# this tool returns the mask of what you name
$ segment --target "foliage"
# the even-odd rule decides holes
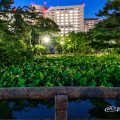
[[[34,54],[36,55],[40,55],[48,53],[47,52],[47,48],[45,46],[41,45],[35,45],[34,50]]]
[[[48,33],[52,32],[56,32],[59,31],[58,27],[55,22],[47,18],[43,18],[38,11],[37,13],[36,13],[34,8],[30,6],[31,7],[22,7],[24,8],[19,7],[13,12],[11,8],[11,3],[9,6],[9,9],[7,9],[7,13],[4,9],[3,6],[1,6],[2,12],[0,12],[0,17],[1,15],[0,22],[0,49],[1,55],[0,53],[1,60],[0,58],[1,63],[5,58],[6,62],[9,62],[17,61],[20,59],[28,59],[33,56],[34,53],[32,49],[36,47],[34,46],[40,44],[39,41],[39,37],[40,33],[44,32],[48,32]],[[6,2],[4,0],[2,1]],[[7,3],[7,0],[6,1]]]
[[[52,38],[51,43],[51,48],[50,49],[51,53],[57,53],[62,54],[64,49],[63,48],[63,44],[60,42],[64,41],[61,39],[64,39],[60,36],[56,36]]]
[[[51,57],[45,57],[28,61],[22,62],[12,65],[13,64],[6,65],[5,63],[0,65],[0,87],[25,87],[48,86],[104,86],[108,87],[115,86],[120,87],[120,56],[118,55],[114,55],[110,54],[112,55],[94,56],[71,56]]]
[[[98,14],[95,14],[100,17],[105,17],[105,19],[98,24],[95,28],[88,33],[91,37],[92,45],[91,43],[92,47],[93,47],[98,50],[101,51],[106,50],[104,51],[109,51],[113,53],[120,53],[120,0],[108,0],[103,8],[103,10],[100,10]]]
[[[15,2],[12,0],[0,0],[0,11],[6,11],[10,9],[12,4]]]
[[[87,34],[81,32],[75,33],[76,32],[71,32],[66,36],[64,38],[64,42],[65,40],[64,45],[64,52],[67,53],[65,52],[74,53],[91,53],[92,51],[92,50],[89,45],[90,42],[87,38]]]

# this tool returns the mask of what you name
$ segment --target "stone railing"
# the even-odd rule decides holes
[[[45,87],[35,87],[33,88],[0,88],[0,100],[13,99],[49,99],[54,98],[55,100],[55,110],[56,108],[55,116],[55,120],[67,120],[67,114],[68,102],[68,98],[72,99],[79,98],[109,98],[120,99],[120,87],[105,88],[103,87],[53,87],[49,88]]]

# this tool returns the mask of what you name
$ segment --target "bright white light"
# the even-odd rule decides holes
[[[50,38],[48,36],[44,36],[46,37],[43,37],[43,40],[45,44],[48,44],[50,42]]]

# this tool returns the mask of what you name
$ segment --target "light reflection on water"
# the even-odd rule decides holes
[[[42,101],[38,100],[10,100],[8,101],[0,101],[0,120],[7,119],[18,119],[18,120],[22,119],[46,120],[54,120],[55,111],[54,106],[54,100],[46,100]],[[120,100],[106,99],[107,100],[99,99],[79,99],[75,100],[69,100],[68,107],[68,120],[72,120],[89,119],[120,119],[120,112],[106,113],[104,110],[105,108],[109,106],[113,106],[120,107]]]

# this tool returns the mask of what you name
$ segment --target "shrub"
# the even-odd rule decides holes
[[[105,86],[107,87],[116,86],[120,87],[120,56],[118,55],[104,55],[102,56],[97,56],[99,57],[93,56],[72,56],[52,57],[43,57],[23,62],[19,62],[19,64],[9,65],[1,64],[0,67],[0,86],[3,87],[21,87],[25,86],[27,87],[48,86]]]

